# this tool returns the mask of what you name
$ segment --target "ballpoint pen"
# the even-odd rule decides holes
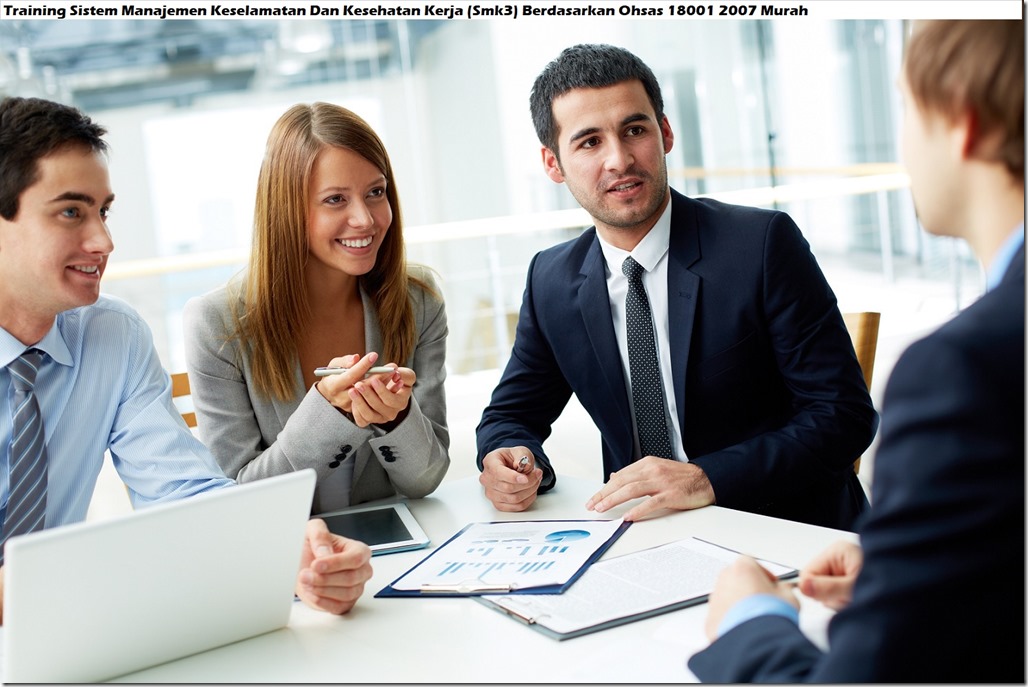
[[[334,367],[319,367],[315,369],[314,374],[317,377],[322,377],[345,373],[352,368]],[[376,374],[390,373],[394,371],[394,369],[390,367],[381,366],[379,367],[371,367],[365,374],[365,376]]]
[[[518,463],[514,468],[518,473],[522,473],[524,469],[528,467],[530,458],[526,455],[521,457]]]

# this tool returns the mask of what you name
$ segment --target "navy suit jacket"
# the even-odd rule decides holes
[[[718,505],[849,530],[868,503],[851,465],[872,440],[878,422],[835,297],[795,223],[785,213],[686,197],[673,191],[668,271],[669,325],[673,384],[685,452],[709,477]],[[593,227],[575,239],[538,253],[531,262],[511,358],[477,429],[480,468],[483,455],[502,446],[528,446],[544,471],[543,492],[555,484],[554,470],[541,446],[573,392],[601,431],[604,478],[633,461],[634,440],[629,402],[606,289],[606,265]]]
[[[829,626],[830,652],[822,653],[787,619],[763,616],[743,623],[691,658],[688,665],[701,680],[713,682],[945,682],[984,683],[1025,681],[1025,277],[1023,248],[999,285],[935,333],[911,346],[896,364],[883,401],[882,434],[876,455],[872,492],[875,501],[861,529],[864,563],[849,606],[834,616]]]

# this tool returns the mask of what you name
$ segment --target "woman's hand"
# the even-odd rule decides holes
[[[356,354],[335,358],[330,361],[329,366],[349,368],[346,372],[323,378],[316,384],[316,388],[331,404],[347,414],[358,427],[365,427],[374,424],[390,429],[401,421],[408,411],[412,388],[416,380],[416,374],[411,368],[399,367],[395,362],[383,365],[392,369],[389,373],[367,374],[378,359],[377,352],[370,352],[362,358]]]

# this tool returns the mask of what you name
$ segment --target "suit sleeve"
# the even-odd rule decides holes
[[[725,633],[710,646],[689,658],[688,667],[703,682],[726,683],[749,682],[778,682],[793,683],[804,682],[817,662],[823,658],[822,652],[807,639],[797,625],[785,617],[768,615],[750,620]]]
[[[523,445],[531,450],[544,474],[540,492],[548,491],[555,483],[555,474],[548,458],[543,451],[542,444],[550,434],[553,422],[559,417],[571,396],[571,389],[557,363],[556,355],[543,333],[535,301],[536,288],[545,277],[545,269],[540,269],[538,254],[530,264],[512,352],[500,381],[496,388],[477,428],[478,466],[481,471],[484,456],[495,449],[510,446]]]
[[[838,480],[873,439],[878,421],[835,297],[798,228],[785,213],[774,213],[764,235],[761,288],[762,313],[777,367],[789,399],[775,424],[740,442],[694,459],[710,479],[719,505],[759,512],[769,493],[780,503],[793,499],[809,499],[826,480]]]

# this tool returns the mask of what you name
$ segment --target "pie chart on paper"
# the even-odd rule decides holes
[[[549,542],[569,542],[584,539],[590,537],[590,532],[583,530],[562,530],[553,532],[545,536],[545,540]]]

